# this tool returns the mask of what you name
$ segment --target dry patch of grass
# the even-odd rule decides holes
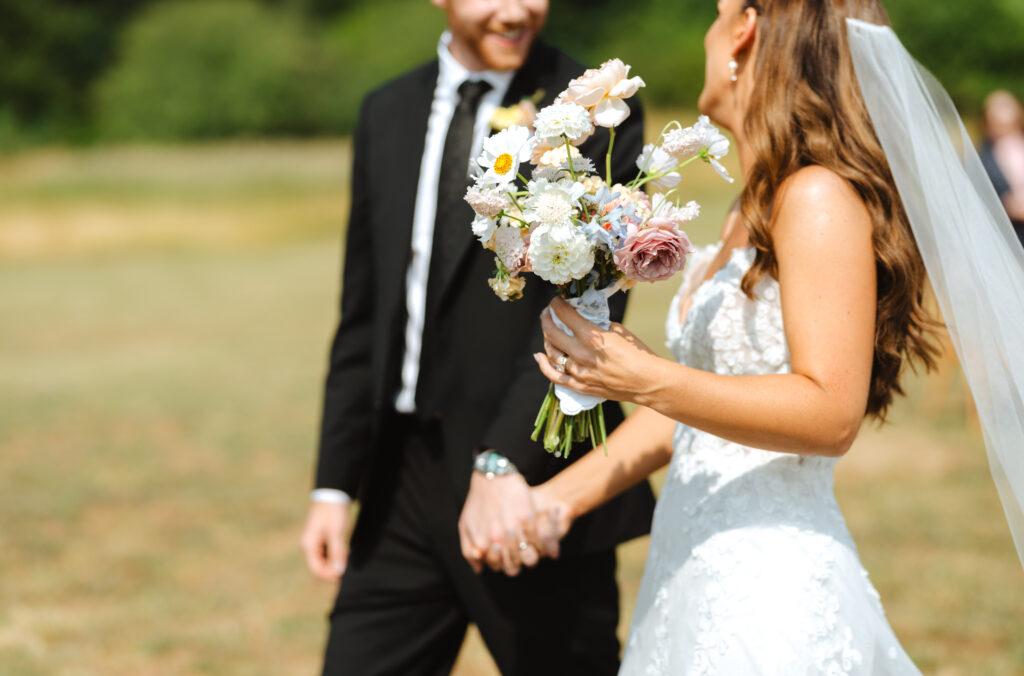
[[[320,380],[336,310],[340,227],[344,219],[346,143],[44,152],[0,161],[0,317],[0,439],[0,674],[249,674],[316,673],[332,589],[309,580],[296,547],[313,458]],[[1015,674],[1024,663],[1020,615],[1024,582],[956,371],[948,368],[936,376],[910,382],[911,399],[898,407],[891,427],[865,430],[855,448],[840,464],[836,491],[899,637],[927,674]],[[662,344],[663,316],[673,282],[638,288],[626,323],[657,348]],[[698,243],[710,242],[735,190],[723,183],[694,178],[693,192],[705,202],[705,214],[691,232]],[[647,546],[644,538],[619,549],[625,636]],[[457,665],[461,676],[496,673],[472,632]]]

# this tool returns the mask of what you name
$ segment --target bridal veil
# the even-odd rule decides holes
[[[847,18],[850,49],[860,89],[895,180],[949,333],[975,400],[992,471],[1022,564],[1024,560],[1024,252],[951,100],[937,80],[910,56],[891,28]]]

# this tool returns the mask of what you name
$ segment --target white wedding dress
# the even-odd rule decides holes
[[[620,673],[627,676],[696,675],[712,674],[721,676],[840,674],[919,674],[891,631],[877,593],[867,578],[833,494],[834,458],[770,452],[737,444],[680,424],[675,430],[674,453],[654,516],[649,553]],[[717,244],[693,254],[684,282],[671,305],[666,326],[669,346],[680,363],[720,374],[744,375],[788,373],[790,365],[777,282],[765,275],[756,286],[756,300],[749,300],[739,286],[754,258],[753,248],[734,249],[728,264],[697,288],[718,248]],[[682,326],[679,318],[680,304],[692,293],[692,301]]]

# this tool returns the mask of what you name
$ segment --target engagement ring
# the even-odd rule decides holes
[[[528,544],[524,541],[520,541],[518,545],[518,547],[520,551],[524,551],[528,548]]]
[[[556,370],[560,373],[565,373],[567,364],[569,360],[568,355],[563,354],[559,359],[556,365]]]

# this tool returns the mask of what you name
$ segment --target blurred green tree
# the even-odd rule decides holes
[[[324,44],[332,63],[337,64],[336,85],[344,91],[347,104],[337,120],[341,128],[348,132],[353,127],[361,99],[368,91],[414,66],[435,57],[438,38],[445,27],[445,14],[426,0],[376,0],[372,2],[355,2],[352,9],[338,15],[328,23],[323,33]]]
[[[115,28],[148,0],[94,0],[84,3],[67,0],[0,0],[0,126],[7,129],[7,136],[24,135],[30,140],[47,140],[57,138],[80,138],[87,135],[91,104],[88,85],[110,64],[117,35]]]
[[[331,120],[342,116],[340,87],[336,96],[329,92],[336,69],[298,18],[246,0],[172,0],[149,7],[132,22],[124,33],[119,63],[99,83],[96,107],[103,137],[180,139],[310,133],[316,131],[342,131]]]
[[[17,138],[22,142],[87,140],[98,130],[102,137],[184,138],[265,134],[336,134],[350,131],[360,98],[371,88],[431,56],[445,15],[425,0],[13,0],[0,0],[0,148]],[[553,0],[545,38],[589,65],[618,55],[646,80],[645,101],[662,106],[693,106],[703,81],[703,33],[716,15],[713,0]],[[893,22],[910,51],[942,81],[966,115],[975,115],[985,94],[998,87],[1024,94],[1024,0],[974,0],[970,3],[937,3],[932,0],[886,0]]]

